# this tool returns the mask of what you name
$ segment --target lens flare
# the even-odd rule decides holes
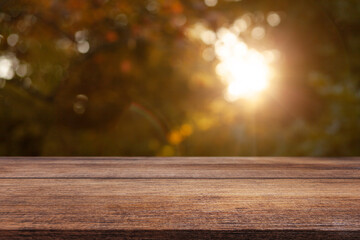
[[[255,97],[269,86],[269,69],[265,57],[259,52],[253,49],[249,49],[245,43],[231,31],[222,27],[217,33],[218,39],[214,44],[216,57],[218,58],[219,62],[216,68],[216,72],[227,87],[227,91],[225,96],[228,101],[235,101],[241,98],[250,99]]]

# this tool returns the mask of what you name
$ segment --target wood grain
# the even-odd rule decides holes
[[[335,159],[303,158],[0,158],[0,239],[225,239],[360,239],[360,160],[356,158]]]
[[[26,157],[0,158],[0,178],[115,178],[228,178],[313,178],[360,178],[360,161],[355,158],[324,158],[320,159],[316,158],[285,158],[275,157],[257,158],[251,157],[245,158],[223,157],[211,157],[201,158],[197,157],[185,158],[174,157],[172,158],[126,158],[104,157],[100,158],[68,157],[67,158],[59,157],[33,158]]]

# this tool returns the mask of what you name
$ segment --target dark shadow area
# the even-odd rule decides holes
[[[249,230],[237,231],[203,230],[133,230],[129,231],[95,230],[73,230],[69,231],[49,230],[36,230],[30,231],[25,230],[21,231],[0,231],[0,239],[22,240],[29,239],[68,239],[66,240],[75,239],[103,240],[112,239],[234,239],[249,240],[264,239],[283,240],[287,239],[302,240],[312,239],[317,240],[323,239],[334,240],[357,239],[360,237],[360,231],[336,231],[290,230]]]

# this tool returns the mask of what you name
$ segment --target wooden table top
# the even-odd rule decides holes
[[[184,157],[165,158],[143,157],[16,157],[1,157],[0,162],[0,239],[136,239],[221,239],[225,238],[234,239],[360,239],[360,158],[293,158],[271,157]]]

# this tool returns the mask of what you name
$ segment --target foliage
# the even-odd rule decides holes
[[[292,155],[343,156],[360,154],[360,96],[359,92],[360,60],[360,2],[355,0],[307,1],[255,1],[245,0],[211,1],[216,6],[208,6],[201,0],[151,0],[147,1],[133,0],[122,1],[108,0],[26,0],[12,1],[0,0],[0,69],[2,59],[11,59],[14,73],[10,79],[0,79],[0,155],[246,155]],[[252,24],[241,35],[248,46],[259,50],[278,49],[282,56],[273,66],[277,73],[272,80],[271,92],[257,101],[240,100],[229,103],[224,97],[226,86],[220,80],[215,70],[218,59],[203,59],[204,52],[209,46],[191,35],[191,29],[198,24],[215,31],[224,26],[229,26],[241,16],[247,16]],[[275,12],[282,18],[278,26],[269,25],[267,18],[271,12]],[[257,39],[252,38],[252,30],[259,26],[266,30],[265,38]]]

